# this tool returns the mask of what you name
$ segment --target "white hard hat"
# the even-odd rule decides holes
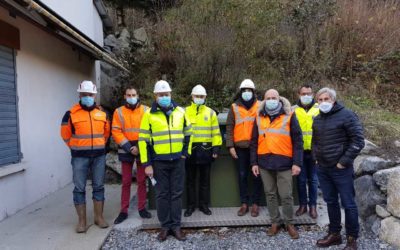
[[[192,93],[190,94],[195,95],[202,95],[206,96],[207,95],[206,90],[203,86],[199,84],[200,85],[196,85],[192,90]]]
[[[249,89],[255,89],[255,86],[253,81],[249,79],[244,79],[246,80],[243,80],[240,86],[240,89],[248,88]]]
[[[90,81],[85,80],[81,82],[78,87],[77,92],[82,93],[82,92],[86,93],[90,93],[95,94],[97,93],[97,88],[95,84],[91,81]]]
[[[170,87],[168,82],[164,80],[159,80],[161,81],[157,81],[154,88],[154,93],[170,92],[172,91]]]

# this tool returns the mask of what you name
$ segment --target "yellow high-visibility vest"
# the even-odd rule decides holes
[[[140,127],[139,138],[140,161],[144,164],[153,159],[148,159],[148,151],[147,144],[149,143],[152,147],[157,158],[163,158],[168,159],[169,156],[173,156],[182,153],[183,145],[185,136],[190,136],[192,132],[190,121],[185,113],[184,109],[180,107],[175,107],[172,112],[168,117],[158,108],[156,112],[151,112],[152,109],[147,110],[143,115]],[[188,154],[191,154],[191,141],[188,148]]]
[[[302,131],[304,146],[303,145],[304,150],[311,150],[312,134],[312,126],[314,117],[315,117],[319,114],[319,110],[317,102],[316,104],[308,110],[308,112],[303,108],[298,106],[294,106],[294,110]]]
[[[197,143],[212,143],[212,146],[218,146],[222,145],[222,139],[219,127],[218,119],[215,111],[208,107],[204,105],[197,105],[193,103],[190,106],[186,107],[186,113],[189,118],[191,124],[193,132],[192,137],[192,142]]]

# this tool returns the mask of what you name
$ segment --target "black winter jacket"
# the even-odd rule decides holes
[[[319,112],[321,113],[314,118],[313,126],[312,149],[313,157],[321,167],[335,167],[339,163],[345,167],[352,167],[355,159],[365,145],[362,126],[356,114],[353,112],[347,109],[340,103],[336,102],[330,112],[326,113]]]

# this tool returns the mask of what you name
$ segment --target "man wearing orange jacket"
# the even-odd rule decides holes
[[[148,108],[139,102],[139,96],[135,88],[129,86],[125,91],[124,97],[125,101],[125,105],[116,109],[113,116],[112,129],[112,136],[119,147],[118,152],[119,159],[122,164],[122,181],[121,204],[121,208],[120,213],[113,223],[118,224],[125,220],[128,216],[128,210],[130,198],[130,191],[132,180],[132,167],[136,159],[137,172],[136,176],[137,184],[138,209],[139,215],[143,218],[151,218],[151,214],[145,209],[146,201],[146,180],[145,169],[140,162],[138,146],[138,139],[141,121],[144,114]]]
[[[92,185],[93,189],[92,196],[94,208],[94,222],[101,228],[107,228],[108,224],[103,218],[104,194],[105,163],[106,145],[110,132],[110,125],[106,117],[106,113],[97,108],[95,101],[97,90],[96,86],[90,81],[83,81],[79,86],[77,91],[79,94],[80,102],[74,105],[70,110],[66,112],[62,120],[61,129],[61,135],[64,141],[71,151],[74,189],[73,192],[73,199],[77,213],[79,218],[79,222],[76,228],[76,233],[82,233],[87,231],[86,214],[86,183],[88,171],[91,168],[92,178]]]

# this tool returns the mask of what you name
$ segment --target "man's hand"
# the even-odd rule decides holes
[[[215,153],[211,156],[215,159],[218,157],[218,154]]]
[[[342,169],[344,169],[346,167],[341,164],[339,162],[337,165],[337,168]]]
[[[137,146],[132,146],[130,149],[131,154],[137,156],[139,152]]]
[[[296,176],[300,174],[301,170],[301,168],[299,166],[295,165],[293,165],[292,168],[292,176]]]
[[[186,159],[186,157],[187,156],[183,155],[182,154],[181,159]]]
[[[153,176],[153,168],[150,164],[150,166],[145,167],[145,174],[150,178],[154,177]]]
[[[234,147],[232,147],[229,149],[230,155],[231,153],[232,158],[237,159],[238,159],[238,157],[236,151]]]
[[[258,165],[254,165],[252,168],[252,171],[255,177],[256,175],[256,178],[259,174],[259,166]]]

